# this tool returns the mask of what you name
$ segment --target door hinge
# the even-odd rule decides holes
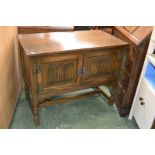
[[[41,67],[41,65],[39,64],[34,64],[33,71],[33,73],[40,73]]]

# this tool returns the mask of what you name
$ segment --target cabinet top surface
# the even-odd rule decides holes
[[[84,49],[103,48],[109,48],[123,46],[128,45],[128,43],[102,31],[97,30],[94,30],[90,31],[84,31],[64,32],[56,32],[46,33],[28,34],[18,35],[18,37],[19,41],[23,48],[26,54],[32,56],[46,54],[61,53],[61,52],[77,50]]]

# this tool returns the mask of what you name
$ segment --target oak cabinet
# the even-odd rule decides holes
[[[122,59],[124,55],[124,52],[128,50],[128,43],[117,38],[111,35],[101,31],[81,31],[76,32],[62,32],[30,34],[19,35],[19,39],[23,73],[25,83],[25,87],[26,97],[33,111],[35,124],[38,125],[39,123],[39,108],[61,102],[69,101],[65,98],[54,99],[54,97],[65,93],[72,92],[78,90],[90,88],[94,88],[94,91],[86,94],[81,95],[80,97],[88,96],[96,94],[100,94],[104,95],[109,101],[109,103],[113,103],[113,101],[117,86],[121,69],[123,65]],[[111,95],[109,97],[103,92],[99,89],[99,85],[106,85],[112,88]],[[71,98],[71,100],[80,98],[76,96]]]

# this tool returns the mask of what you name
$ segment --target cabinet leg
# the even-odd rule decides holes
[[[27,102],[29,99],[29,95],[28,88],[25,84],[25,95]]]
[[[32,110],[32,106],[31,99],[28,87],[25,85],[25,93],[26,99],[28,103]]]
[[[33,107],[34,121],[35,125],[38,126],[40,125],[40,118],[39,113],[39,109],[38,105]]]
[[[114,98],[116,91],[116,85],[114,85],[110,87],[111,96],[109,100],[109,104],[112,105],[114,104]]]
[[[113,96],[111,96],[109,100],[109,104],[112,105],[113,105],[114,101]]]

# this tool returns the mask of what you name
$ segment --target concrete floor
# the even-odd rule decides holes
[[[52,106],[40,109],[40,126],[37,127],[34,125],[32,113],[25,99],[24,93],[23,93],[17,105],[16,111],[10,127],[12,129],[137,129],[138,127],[134,120],[128,120],[128,117],[120,117],[116,108],[114,104],[113,106],[108,105],[102,96],[97,95],[90,97],[66,103],[57,104]]]

